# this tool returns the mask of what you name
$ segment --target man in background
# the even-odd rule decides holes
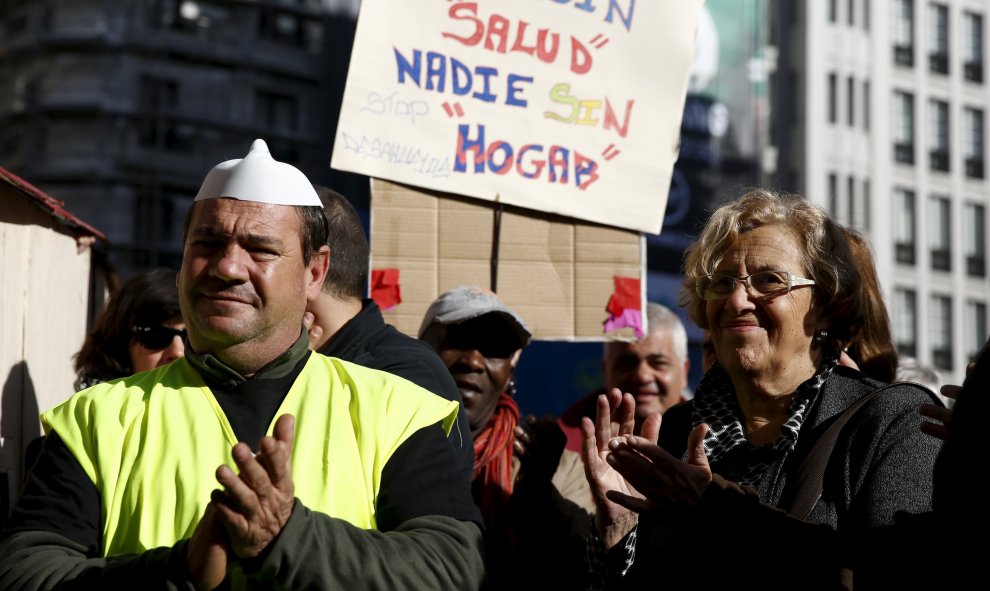
[[[618,387],[623,393],[631,393],[636,401],[636,433],[645,418],[656,412],[662,412],[685,399],[684,394],[687,388],[690,363],[687,352],[687,338],[685,329],[679,317],[667,307],[653,302],[647,304],[647,333],[635,342],[609,341],[604,344],[602,365],[604,376],[604,388],[580,400],[565,411],[558,422],[567,436],[567,449],[580,452],[581,448],[580,418],[586,416],[595,419],[597,396]]]
[[[307,318],[312,317],[309,333],[312,348],[327,356],[338,358],[405,378],[430,392],[459,404],[457,420],[448,440],[455,452],[459,465],[467,480],[471,479],[474,451],[463,403],[454,380],[432,348],[418,340],[402,333],[386,323],[377,304],[370,298],[362,299],[368,282],[369,244],[356,211],[344,196],[326,187],[315,186],[328,220],[329,269],[320,295],[307,306]]]

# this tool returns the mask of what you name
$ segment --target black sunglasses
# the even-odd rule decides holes
[[[164,326],[133,326],[132,331],[135,335],[138,342],[144,347],[151,350],[160,350],[169,346],[172,342],[175,336],[179,336],[185,340],[186,334],[186,329],[175,329]]]

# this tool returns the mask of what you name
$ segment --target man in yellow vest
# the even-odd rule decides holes
[[[0,541],[0,589],[143,587],[174,589],[335,588],[476,589],[484,576],[480,516],[446,438],[459,407],[403,379],[309,351],[302,321],[307,302],[319,294],[328,267],[327,228],[319,200],[309,181],[297,169],[272,159],[264,142],[258,139],[244,158],[220,163],[206,178],[187,217],[183,262],[178,278],[181,306],[188,333],[187,357],[148,372],[94,386],[41,415],[47,434],[45,446]]]

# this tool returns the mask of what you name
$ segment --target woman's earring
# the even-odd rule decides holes
[[[516,384],[514,378],[510,378],[506,390],[507,394],[511,397],[515,396],[517,391]]]
[[[815,332],[814,339],[814,343],[820,344],[824,342],[828,334],[827,329],[820,329]]]

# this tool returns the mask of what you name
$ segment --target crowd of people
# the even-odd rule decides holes
[[[969,475],[982,445],[973,424],[990,372],[990,353],[980,354],[962,388],[945,387],[942,393],[960,402],[950,411],[930,389],[902,379],[910,364],[898,359],[867,240],[803,198],[755,189],[715,210],[685,257],[680,303],[704,335],[703,378],[693,393],[688,386],[687,332],[675,311],[648,303],[644,335],[634,342],[608,341],[602,350],[603,385],[556,417],[523,416],[515,400],[514,372],[533,335],[525,320],[490,291],[468,286],[445,291],[428,308],[416,339],[396,331],[366,293],[369,251],[361,222],[346,198],[274,159],[259,139],[245,157],[219,164],[206,176],[185,223],[182,269],[142,272],[119,288],[76,357],[79,393],[40,416],[46,435],[31,453],[32,468],[0,538],[0,588],[28,590],[144,586],[169,589],[262,588],[475,589],[480,588],[643,589],[666,588],[865,589],[954,585],[975,574],[974,549],[959,541],[962,524],[981,523],[986,515]],[[908,560],[951,540],[950,558]]]

